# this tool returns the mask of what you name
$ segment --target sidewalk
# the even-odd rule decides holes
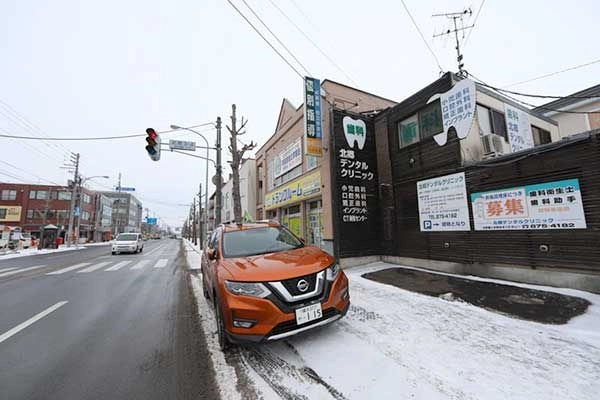
[[[87,247],[100,246],[106,246],[110,245],[110,242],[103,242],[99,243],[80,244],[77,249],[74,244],[70,247],[67,247],[67,245],[62,245],[57,249],[46,249],[38,250],[37,248],[33,248],[18,250],[7,250],[5,254],[1,249],[0,252],[0,260],[17,258],[36,255],[44,254],[48,254],[68,251],[81,250]]]

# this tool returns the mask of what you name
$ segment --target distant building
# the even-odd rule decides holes
[[[246,218],[246,220],[256,220],[256,161],[253,159],[244,159],[241,164],[239,169],[240,183],[240,200],[242,212],[242,218]],[[222,190],[223,205],[222,210],[222,223],[228,223],[234,222],[233,193],[233,181],[231,173],[229,180],[223,185]]]
[[[95,197],[96,199],[96,217],[95,219],[93,240],[97,242],[106,241],[112,239],[112,216],[113,200],[109,197],[98,192]]]
[[[112,200],[112,216],[111,231],[113,232],[113,236],[119,233],[126,232],[141,232],[142,217],[143,211],[142,203],[133,195],[125,192],[104,191],[99,193]]]
[[[600,85],[596,85],[560,99],[551,102],[538,107],[533,110],[539,114],[542,114],[558,122],[560,135],[561,137],[565,137],[595,129],[600,129]]]

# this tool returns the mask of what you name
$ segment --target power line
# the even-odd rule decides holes
[[[328,55],[291,19],[280,7],[271,0],[269,0],[272,6],[276,8],[300,33],[325,57],[328,61],[350,81],[355,85],[357,85],[357,83]]]
[[[499,91],[492,86],[487,84],[473,74],[469,73],[470,76],[477,80],[480,85],[484,86],[496,91],[506,97],[516,102],[529,107],[543,110],[561,113],[576,114],[600,114],[600,111],[585,112],[583,111],[570,111],[551,108],[543,106],[537,106],[533,104],[524,101],[508,95]]]
[[[304,77],[285,57],[277,50],[251,22],[232,2],[231,0],[226,0],[238,13],[253,29],[269,46],[295,73],[303,79]]]
[[[591,99],[600,98],[600,95],[590,96],[586,96],[568,95],[562,96],[542,95],[530,94],[512,91],[491,86],[480,82],[482,85],[494,90],[505,93],[509,93],[515,95],[527,97],[547,99]]]
[[[562,73],[581,68],[598,63],[600,63],[600,59],[589,62],[572,67],[557,71],[536,77],[522,81],[521,81],[507,85],[503,85],[503,88],[506,88],[523,84],[542,79]]]
[[[404,0],[401,0],[402,3],[413,24],[417,30],[423,41],[427,47],[430,52],[433,56],[440,71],[440,72],[444,72],[437,57],[428,43],[420,29],[406,5]]]
[[[264,22],[260,17],[245,0],[241,0],[246,6],[268,31],[278,42],[292,57],[302,68],[306,73],[308,75],[312,75],[308,70],[299,60],[287,47],[278,37]]]
[[[11,178],[15,179],[22,182],[26,182],[27,180],[27,179],[20,177],[15,176],[4,172],[0,171],[0,175],[7,176]]]
[[[37,175],[33,173],[27,171],[23,169],[5,161],[1,160],[0,159],[0,163],[2,163],[11,167],[19,171],[23,172],[27,174],[35,177],[41,180],[51,183],[55,185],[60,185],[55,182],[48,180]]]
[[[17,140],[12,138],[12,136],[4,134],[0,134],[0,137],[8,137],[20,146],[26,149],[28,148],[47,158],[49,160],[55,162],[61,163],[64,161],[60,159],[59,158],[53,157],[44,152],[43,152],[38,148],[26,142],[21,142]],[[8,132],[3,128],[0,128],[0,132],[4,132],[4,133]]]
[[[140,137],[147,136],[146,134],[136,134],[116,136],[98,137],[86,137],[64,138],[65,137],[59,138],[55,137],[43,138],[27,136],[20,136],[14,135],[0,134],[0,137],[4,137],[16,139],[34,140],[55,141],[85,141],[108,140],[123,139],[136,137]],[[169,130],[157,132],[159,134],[165,134],[175,132],[180,132],[180,129],[172,129],[174,130]],[[201,126],[205,126],[208,124],[202,124],[189,127],[187,128],[193,128]]]
[[[484,5],[486,0],[482,0],[482,2],[475,17],[473,24],[472,25],[473,27],[474,28],[469,31],[465,40],[463,43],[463,47],[466,47],[466,45],[475,26],[481,11]]]

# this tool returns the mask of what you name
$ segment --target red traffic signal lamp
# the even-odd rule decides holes
[[[146,139],[147,145],[145,148],[150,158],[154,161],[160,161],[160,137],[153,128],[147,128],[146,131],[147,135]]]

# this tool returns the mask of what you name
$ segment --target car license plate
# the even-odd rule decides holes
[[[322,309],[320,303],[316,303],[308,306],[297,309],[295,311],[297,325],[301,325],[308,322],[318,319],[322,317]]]

